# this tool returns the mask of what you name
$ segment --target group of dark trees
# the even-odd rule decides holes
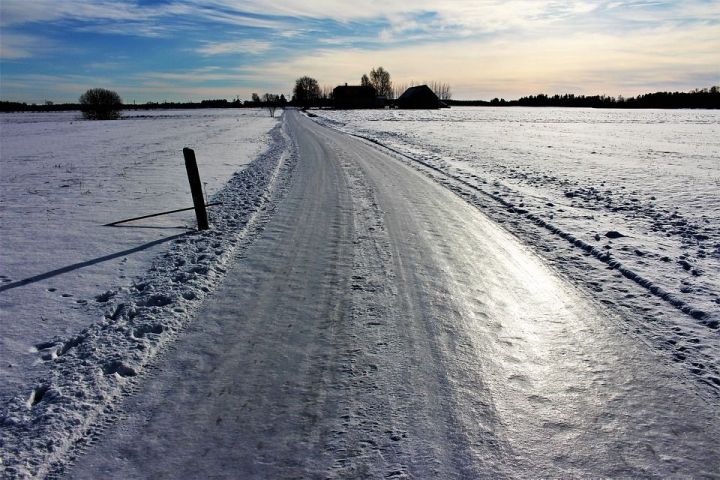
[[[363,74],[361,78],[361,86],[372,86],[375,90],[377,95],[384,97],[389,100],[395,99],[395,92],[390,77],[390,73],[381,66],[376,68],[371,69],[369,77],[367,74]]]
[[[296,80],[293,90],[293,95],[290,104],[296,106],[303,108],[314,107],[331,107],[333,104],[333,93],[334,87],[330,85],[320,85],[317,80],[311,77],[305,76]]]
[[[279,94],[266,93],[261,96],[256,93],[252,93],[250,102],[245,101],[245,106],[260,108],[266,108],[270,113],[271,117],[274,117],[277,108],[282,108],[287,106],[288,102],[284,94]]]
[[[720,87],[714,86],[709,88],[691,90],[690,92],[657,92],[626,98],[621,96],[617,97],[602,95],[587,96],[570,94],[549,96],[544,94],[522,97],[516,100],[507,100],[496,98],[490,101],[453,101],[447,102],[451,105],[484,106],[516,106],[539,107],[574,107],[597,108],[625,108],[629,109],[638,108],[655,108],[668,109],[689,108],[720,109]]]
[[[292,101],[294,105],[305,107],[316,106],[320,103],[321,97],[321,90],[317,80],[308,76],[304,76],[297,79],[294,87]]]

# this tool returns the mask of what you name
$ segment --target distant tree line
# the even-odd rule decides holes
[[[258,97],[258,101],[248,100],[243,101],[238,98],[230,101],[226,99],[206,99],[199,102],[168,102],[124,103],[120,106],[120,110],[176,109],[232,108],[266,108],[268,101]],[[0,112],[10,112],[33,111],[41,112],[68,111],[84,110],[84,105],[80,103],[68,103],[56,104],[52,102],[46,102],[42,104],[6,101],[0,101]],[[264,94],[273,96],[273,103],[276,103],[276,108],[289,104],[284,95]]]
[[[687,108],[720,109],[720,86],[692,90],[688,92],[657,92],[627,98],[602,95],[589,96],[568,94],[551,96],[544,94],[522,97],[516,100],[507,100],[495,97],[492,101],[476,100],[452,100],[449,85],[441,82],[426,82],[440,99],[452,106],[517,106],[540,107],[554,106],[562,107],[621,108],[653,108],[668,109]],[[320,107],[332,105],[332,87],[328,86],[321,87],[316,80],[310,77],[302,77],[296,81],[292,101],[288,102],[285,96],[266,93],[262,97],[254,93],[251,100],[242,101],[237,97],[231,101],[224,99],[211,99],[198,102],[150,102],[139,104],[121,104],[119,110],[224,108],[268,108],[274,105],[275,108],[291,105],[302,107],[316,106]],[[69,103],[57,104],[47,101],[40,105],[9,101],[0,101],[0,112],[39,111],[77,111],[87,107],[80,103]],[[410,86],[415,86],[412,82],[408,84],[391,84],[393,89],[392,97],[396,98]]]
[[[663,109],[695,108],[710,109],[720,109],[720,87],[714,86],[709,88],[695,89],[688,92],[657,92],[626,98],[621,96],[617,97],[602,95],[591,96],[568,94],[551,96],[544,94],[522,97],[516,100],[508,100],[496,98],[490,101],[464,101],[452,100],[447,103],[451,105],[480,106],[515,106],[538,107],[566,107],[648,109],[654,108]]]
[[[47,102],[40,105],[34,103],[28,104],[24,102],[0,101],[0,112],[10,112],[33,111],[75,111],[80,110],[81,107],[79,103],[72,103],[56,104],[52,102]]]

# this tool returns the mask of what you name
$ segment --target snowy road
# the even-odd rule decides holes
[[[284,121],[300,152],[291,188],[261,235],[229,272],[223,284],[197,313],[197,320],[158,363],[158,370],[122,408],[123,415],[67,472],[69,478],[428,478],[614,476],[714,476],[720,469],[720,455],[715,444],[720,435],[717,405],[699,396],[686,374],[627,330],[622,321],[550,270],[529,249],[447,189],[367,143],[320,126],[296,112],[286,112]]]

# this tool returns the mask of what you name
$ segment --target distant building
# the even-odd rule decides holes
[[[447,106],[442,103],[434,92],[426,85],[418,85],[420,86],[409,87],[395,102],[396,108],[407,109],[436,109]]]
[[[375,88],[371,86],[350,86],[346,85],[336,87],[333,91],[333,102],[336,109],[353,109],[376,108],[377,104],[377,97]]]

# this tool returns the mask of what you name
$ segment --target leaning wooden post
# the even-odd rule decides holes
[[[186,147],[183,151],[187,173],[190,185],[192,197],[197,218],[198,230],[205,230],[209,228],[206,209],[202,191],[202,185],[200,179],[194,150]]]

